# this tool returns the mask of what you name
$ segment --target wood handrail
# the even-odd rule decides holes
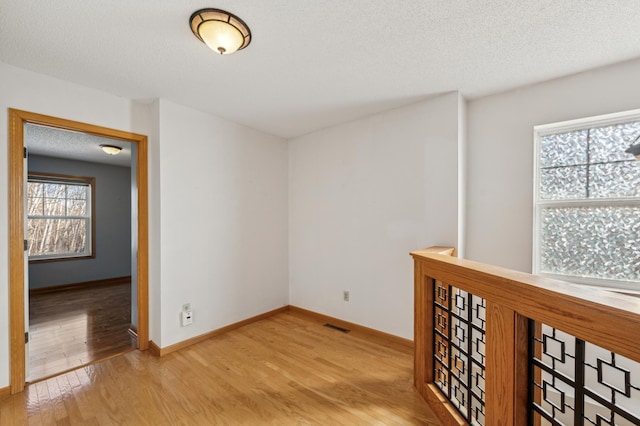
[[[542,324],[564,332],[640,363],[640,299],[609,291],[542,277],[454,257],[454,248],[433,247],[410,253],[414,260],[414,345],[415,349],[414,383],[417,390],[446,425],[464,425],[468,423],[438,388],[435,367],[445,361],[434,359],[434,347],[443,337],[434,335],[434,326],[441,327],[434,319],[442,316],[442,302],[434,303],[441,298],[439,291],[446,291],[446,301],[450,298],[447,285],[484,299],[485,323],[485,425],[517,425],[529,423],[528,404],[530,356],[529,349],[529,320],[534,320],[537,328]],[[541,394],[535,390],[537,399]]]
[[[432,253],[423,250],[410,253],[416,262],[420,262],[427,271],[431,278],[445,282],[454,282],[457,287],[517,312],[526,317],[536,320],[634,360],[640,363],[640,299],[618,293],[529,274],[458,258]]]
[[[433,246],[425,249],[412,252],[410,253],[413,257],[425,255],[438,254],[446,256],[456,256],[456,252],[455,248],[443,246]]]

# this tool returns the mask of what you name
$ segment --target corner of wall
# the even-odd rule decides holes
[[[292,202],[291,204],[292,196],[292,181],[291,177],[292,175],[291,168],[292,170],[292,157],[291,153],[293,144],[291,137],[290,139],[286,139],[287,149],[287,228],[287,294],[287,304],[290,305],[291,303],[292,263],[293,240],[291,231],[292,225]]]
[[[458,230],[457,249],[458,257],[464,258],[465,254],[466,234],[466,199],[467,177],[467,102],[462,93],[458,92]]]
[[[148,265],[149,331],[149,339],[159,345],[162,345],[161,326],[161,288],[162,280],[160,268],[160,262],[154,259],[160,259],[161,253],[161,218],[160,211],[161,195],[160,190],[161,186],[160,175],[160,99],[154,99],[136,100],[132,101],[131,128],[136,132],[147,135],[148,175],[148,209],[149,261]]]

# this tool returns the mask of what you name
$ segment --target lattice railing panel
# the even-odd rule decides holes
[[[484,299],[436,280],[434,288],[434,326],[433,335],[434,349],[434,382],[443,394],[471,425],[484,425],[485,411],[485,335],[486,307]]]
[[[556,329],[530,320],[530,373],[531,377],[529,410],[532,424],[549,425],[592,425],[597,426],[612,425],[625,426],[640,425],[640,363],[631,360]]]

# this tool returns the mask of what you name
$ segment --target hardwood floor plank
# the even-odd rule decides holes
[[[37,408],[39,412],[41,421],[44,424],[54,424],[55,422],[54,412],[51,401],[48,388],[48,384],[45,382],[41,382],[36,384],[35,388],[37,393],[38,399],[38,403]]]
[[[139,425],[169,425],[178,424],[201,425],[355,425],[441,425],[412,387],[412,351],[401,345],[380,344],[370,336],[338,332],[300,314],[282,313],[157,358],[146,352],[134,351],[100,363],[90,365],[28,386],[25,392],[0,400],[0,419],[2,424]]]
[[[30,374],[29,381],[33,381],[51,376],[67,370],[114,356],[135,348],[136,342],[128,332],[131,315],[131,283],[120,283],[92,288],[77,288],[54,292],[31,295],[30,302],[30,331],[29,360]]]
[[[59,386],[58,379],[45,382],[48,387],[49,395],[53,409],[54,417],[56,424],[68,417],[64,403],[62,391]]]

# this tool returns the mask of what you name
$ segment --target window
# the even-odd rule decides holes
[[[533,272],[575,282],[638,291],[640,280],[640,162],[624,151],[640,136],[640,110],[630,112],[537,127],[534,131],[535,146],[534,229],[534,251]]]
[[[28,253],[29,261],[35,261],[73,259],[81,257],[93,257],[93,195],[94,179],[57,175],[49,175],[30,173],[28,177],[27,189]]]

